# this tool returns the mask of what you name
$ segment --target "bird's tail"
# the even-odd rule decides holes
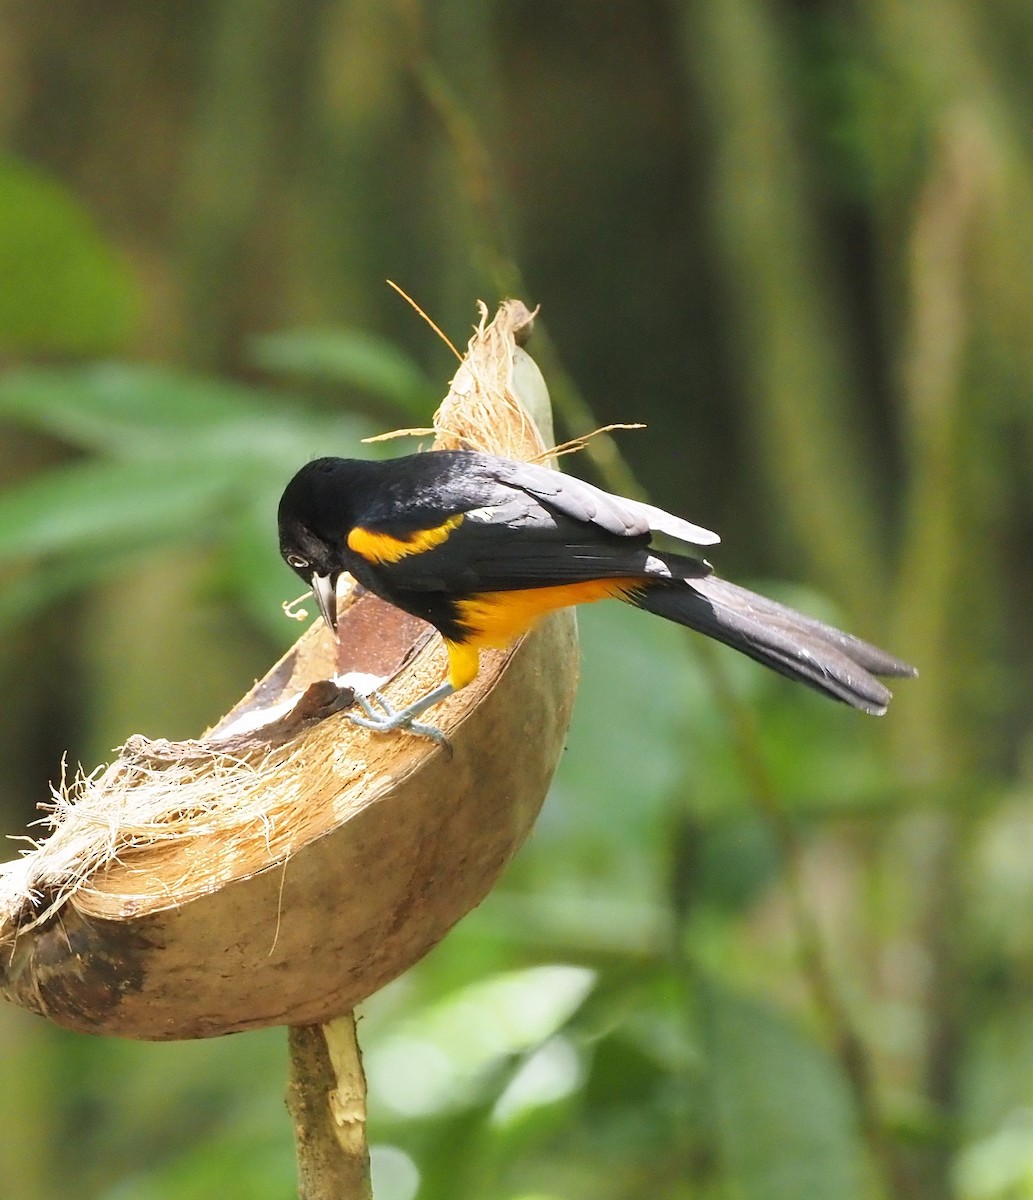
[[[872,714],[883,715],[893,694],[877,677],[907,677],[917,675],[915,668],[882,650],[840,630],[710,574],[701,578],[661,580],[628,597],[630,602],[640,608],[696,630],[730,646],[783,675],[803,683],[835,699]]]

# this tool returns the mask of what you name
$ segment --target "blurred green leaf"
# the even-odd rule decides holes
[[[683,630],[614,602],[581,607],[578,618],[582,657],[581,678],[565,754],[555,778],[548,819],[576,823],[583,834],[587,829],[602,835],[617,848],[656,824],[681,773],[689,713],[699,706],[707,686],[692,656]]]
[[[666,1073],[653,1056],[646,1053],[640,1045],[617,1033],[603,1039],[596,1048],[585,1092],[585,1101],[597,1119],[604,1119],[615,1111],[653,1108],[659,1079]]]
[[[394,344],[367,332],[350,329],[288,331],[254,338],[251,343],[251,359],[256,365],[268,370],[316,381],[348,385],[390,401],[422,420],[427,421],[445,389],[431,381],[418,365]]]
[[[774,1007],[732,992],[707,980],[699,988],[701,1023],[708,1057],[716,1129],[733,1196],[738,1200],[865,1200],[868,1194],[864,1179],[863,1150],[848,1086],[837,1065],[823,1048],[792,1025]]]
[[[9,158],[0,158],[0,333],[0,348],[16,352],[108,353],[122,345],[128,335],[137,304],[134,283],[127,268],[103,239],[89,214],[62,184],[38,169]]]
[[[302,406],[289,396],[209,377],[150,365],[108,363],[79,368],[30,368],[9,372],[0,379],[0,416],[101,454],[137,458],[166,458],[180,453],[188,458],[249,459],[289,472],[311,458],[324,454],[357,453],[360,439],[372,430],[367,422],[353,415],[324,416]]]
[[[492,1121],[497,1125],[508,1127],[523,1122],[531,1115],[544,1108],[565,1100],[579,1088],[583,1074],[581,1057],[569,1038],[558,1035],[547,1040],[528,1054],[516,1069],[498,1098],[492,1113]]]
[[[34,574],[15,579],[0,603],[0,624],[11,625],[40,607],[127,566],[133,553],[161,542],[204,543],[228,536],[225,579],[256,619],[284,646],[299,632],[280,613],[280,603],[293,595],[291,582],[276,553],[275,511],[280,490],[300,464],[321,453],[358,453],[360,440],[371,428],[360,417],[317,415],[274,393],[153,366],[102,364],[84,368],[37,368],[12,371],[0,379],[0,416],[104,456],[54,469],[0,493],[0,561],[31,559],[41,563]]]
[[[959,1200],[1023,1200],[1033,1194],[1033,1115],[1027,1107],[1013,1111],[998,1129],[988,1136],[964,1148],[958,1157],[953,1174]]]
[[[460,989],[409,1018],[372,1049],[365,1064],[373,1098],[401,1115],[426,1116],[466,1107],[480,1096],[482,1082],[502,1061],[537,1047],[554,1035],[590,994],[595,978],[594,971],[558,963],[504,973]]]
[[[191,465],[178,460],[165,462],[91,462],[72,464],[34,477],[0,495],[0,561],[22,558],[40,558],[63,552],[78,553],[93,548],[106,551],[164,540],[204,537],[211,531],[207,523],[240,485],[240,478],[231,471],[213,472],[207,463]]]
[[[123,575],[131,566],[136,550],[117,549],[112,551],[88,545],[84,551],[62,555],[59,561],[32,564],[31,570],[15,569],[10,580],[4,579],[0,588],[0,633],[6,633],[22,622],[96,583]]]

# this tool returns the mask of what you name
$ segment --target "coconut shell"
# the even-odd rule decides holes
[[[421,623],[353,588],[340,597],[340,645],[315,624],[224,719],[196,743],[129,740],[111,767],[76,781],[59,795],[51,837],[0,873],[0,994],[73,1029],[151,1039],[203,1037],[267,1025],[325,1023],[344,1013],[411,966],[486,895],[533,825],[562,749],[577,681],[576,632],[571,613],[554,614],[511,650],[485,654],[475,683],[427,714],[451,740],[451,756],[433,741],[406,733],[374,734],[349,721],[350,689],[329,678],[350,670],[390,678],[383,691],[395,705],[405,704],[442,680],[446,665],[440,639]],[[542,440],[514,394],[516,376],[523,394],[541,409],[540,374],[515,342],[530,321],[522,305],[510,301],[490,325],[481,324],[436,421],[441,445],[472,445],[526,458],[542,453]]]

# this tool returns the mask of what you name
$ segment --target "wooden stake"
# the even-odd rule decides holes
[[[290,1026],[288,1032],[290,1071],[286,1100],[294,1125],[298,1167],[298,1200],[372,1200],[368,1146],[366,1138],[366,1083],[357,1039],[354,1013],[349,1013],[325,1025]]]

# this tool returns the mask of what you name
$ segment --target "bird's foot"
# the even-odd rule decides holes
[[[447,736],[436,726],[415,720],[427,707],[451,694],[452,690],[448,684],[404,709],[396,709],[380,691],[374,689],[367,695],[356,694],[355,698],[364,715],[349,713],[348,717],[355,724],[378,733],[388,733],[397,730],[404,730],[414,735],[429,738],[441,746],[448,756],[452,756],[452,745]],[[381,711],[376,711],[375,703]]]

